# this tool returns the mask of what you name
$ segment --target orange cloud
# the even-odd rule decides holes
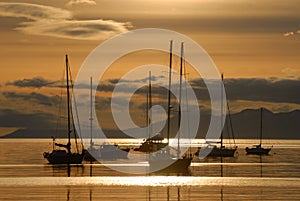
[[[50,36],[54,37],[63,38],[75,39],[82,40],[103,40],[113,36],[120,33],[128,31],[128,28],[131,27],[131,24],[127,22],[119,22],[112,20],[94,19],[96,20],[78,20],[72,19],[73,17],[71,12],[67,10],[62,9],[53,7],[34,4],[22,3],[0,3],[0,16],[19,17],[24,17],[33,21],[25,22],[21,23],[21,26],[16,27],[15,29],[24,33],[32,35]]]
[[[96,2],[93,0],[72,0],[68,2],[67,5],[67,6],[82,5],[96,5]]]

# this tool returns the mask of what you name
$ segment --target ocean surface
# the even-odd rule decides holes
[[[55,201],[66,200],[120,201],[130,201],[187,200],[267,200],[300,200],[300,140],[268,140],[266,146],[274,145],[269,155],[265,156],[252,156],[245,153],[245,147],[258,142],[254,140],[237,140],[238,152],[235,158],[222,158],[222,164],[219,158],[211,159],[194,159],[188,174],[179,175],[173,174],[138,175],[122,173],[111,169],[109,165],[95,164],[72,165],[68,167],[64,165],[49,165],[42,155],[44,151],[52,151],[52,139],[0,139],[0,200],[48,200]],[[119,164],[111,164],[111,168],[117,165],[129,168],[136,166],[144,166],[148,164],[139,162],[128,165],[125,161],[120,161]],[[137,141],[125,140],[115,140],[124,145],[136,146]],[[192,144],[193,151],[201,144],[201,140]],[[68,169],[70,174],[68,178]]]

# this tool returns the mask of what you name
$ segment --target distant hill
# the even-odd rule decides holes
[[[2,137],[3,138],[49,138],[53,137],[58,138],[67,138],[67,132],[62,130],[58,131],[54,129],[20,129]],[[120,131],[116,130],[104,130],[105,135],[110,138],[130,138],[130,137]],[[70,137],[73,138],[73,136]]]
[[[271,139],[300,139],[300,110],[296,110],[291,112],[283,113],[273,113],[265,109],[264,108],[263,117],[263,133],[264,138]],[[247,109],[232,115],[232,121],[234,133],[236,139],[257,139],[259,135],[260,123],[260,115],[259,110]],[[64,131],[57,132],[53,129],[43,129],[39,128],[35,129],[28,129],[20,129],[14,132],[4,136],[1,138],[49,138],[53,136],[57,138],[65,138],[66,136]],[[206,134],[207,130],[210,120],[210,116],[206,114],[201,114],[201,118],[200,127],[197,136],[199,138],[203,138]],[[108,138],[124,138],[128,137],[127,135],[118,130],[105,130],[104,132]],[[176,128],[176,121],[177,123],[176,116],[172,122],[172,128]],[[136,133],[135,129],[129,129],[128,132],[131,133]],[[162,132],[165,136],[166,130],[166,126]],[[226,139],[226,132],[224,132],[225,137]],[[47,128],[52,128],[50,127],[44,127]]]
[[[274,113],[264,108],[263,115],[263,138],[268,139],[300,139],[300,110],[296,110],[291,112],[283,113]],[[260,128],[260,109],[247,109],[232,115],[231,116],[234,133],[236,139],[255,139],[259,138]],[[202,132],[198,133],[198,137],[204,137],[205,133]],[[226,139],[226,127],[224,127],[224,136]],[[209,122],[208,118],[207,120],[202,119],[204,121]]]
[[[273,113],[265,109],[264,108],[263,115],[263,137],[269,139],[300,139],[300,111],[298,110],[286,113]],[[232,116],[233,125],[236,137],[236,138],[253,139],[258,138],[260,130],[260,114],[259,110],[249,110],[249,109],[233,115]]]

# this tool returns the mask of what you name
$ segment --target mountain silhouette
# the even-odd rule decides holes
[[[266,139],[300,139],[300,127],[299,123],[300,119],[300,110],[295,110],[290,112],[282,113],[274,113],[264,108],[263,117],[263,137]],[[247,109],[240,112],[231,115],[233,129],[234,131],[234,135],[236,139],[258,139],[260,130],[260,114],[259,109]],[[33,126],[29,128],[23,128],[1,137],[4,138],[49,138],[53,136],[57,138],[66,138],[66,132],[62,130],[48,129],[54,126],[50,122],[48,127],[44,121],[42,129],[40,126],[36,127]],[[197,138],[204,138],[206,134],[211,118],[209,114],[201,114]],[[120,130],[106,129],[104,132],[108,138],[128,138],[129,136],[125,134]],[[177,118],[175,115],[171,120],[172,133],[176,133],[177,125]],[[132,133],[133,137],[137,129],[133,128],[127,130],[128,133]],[[161,133],[166,137],[166,125]],[[224,138],[227,138],[226,129],[226,125],[224,128]],[[147,137],[145,134],[145,138]]]

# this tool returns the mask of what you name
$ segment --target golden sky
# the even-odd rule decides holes
[[[64,55],[68,53],[74,78],[80,68],[84,60],[92,50],[104,41],[117,34],[140,28],[160,28],[173,30],[189,37],[202,46],[209,54],[217,66],[220,72],[224,73],[226,78],[233,78],[232,82],[244,87],[250,86],[254,81],[262,86],[266,83],[275,90],[268,96],[259,96],[266,93],[262,90],[257,90],[259,95],[248,97],[247,94],[240,96],[244,89],[231,92],[236,95],[232,101],[234,110],[238,112],[247,107],[254,108],[264,106],[275,112],[288,111],[300,108],[298,98],[284,93],[291,89],[291,95],[296,94],[300,73],[300,0],[294,0],[192,0],[57,0],[45,1],[37,0],[19,0],[17,1],[0,1],[0,91],[1,109],[10,109],[27,113],[42,112],[54,114],[53,105],[49,101],[56,100],[57,91],[53,88],[25,86],[19,86],[17,81],[23,80],[23,85],[27,82],[40,82],[48,86],[47,82],[61,80],[64,64]],[[151,52],[152,55],[135,53],[128,57],[116,62],[106,74],[106,79],[112,79],[119,78],[131,68],[149,62],[149,58],[161,64],[168,65],[168,57]],[[284,81],[279,80],[292,80],[287,87]],[[33,103],[35,107],[26,107]]]
[[[189,0],[185,1],[173,0],[128,0],[124,1],[106,0],[33,1],[27,0],[16,3],[12,1],[6,2],[1,1],[0,10],[1,30],[0,34],[1,52],[0,58],[1,74],[1,83],[18,79],[40,76],[49,79],[54,79],[61,74],[61,67],[63,63],[63,54],[69,53],[73,71],[76,73],[86,56],[99,44],[113,35],[129,30],[149,27],[170,29],[186,35],[199,43],[212,57],[220,71],[225,73],[227,77],[273,77],[300,76],[300,70],[300,36],[297,32],[300,28],[300,3],[296,0],[289,0],[285,1],[277,0],[256,1],[250,0],[230,0],[226,1],[220,0]],[[289,32],[296,33],[289,36]]]

